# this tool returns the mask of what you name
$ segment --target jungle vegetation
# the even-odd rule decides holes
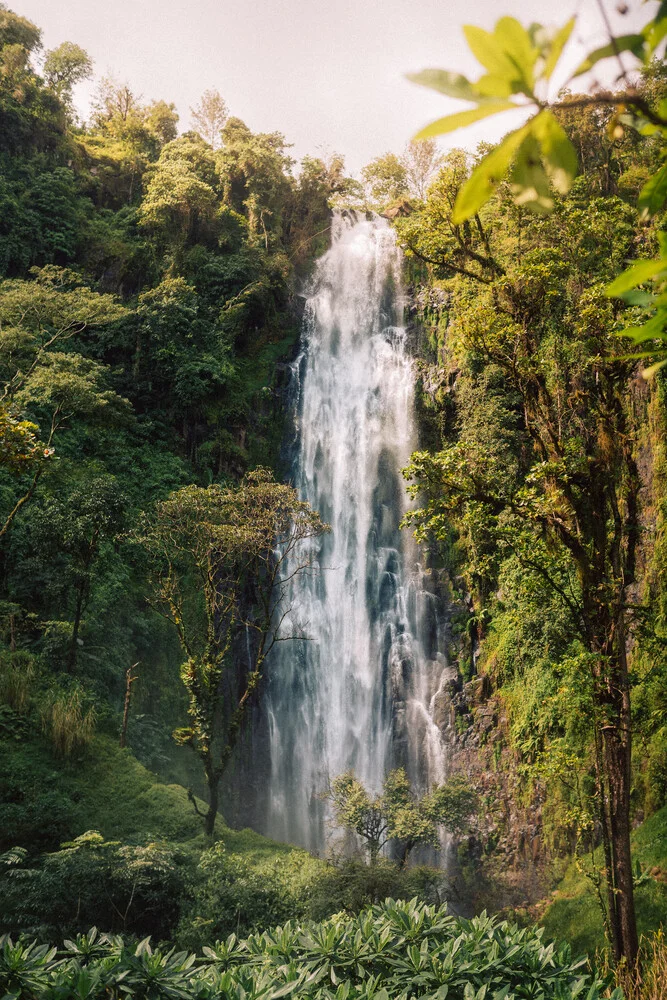
[[[74,84],[93,73],[88,54],[70,41],[43,55],[39,28],[0,3],[0,851],[0,930],[13,932],[0,954],[0,985],[8,996],[95,996],[131,983],[136,996],[239,996],[396,997],[417,981],[437,999],[521,996],[528,973],[545,996],[602,996],[606,986],[533,932],[496,920],[458,921],[414,902],[380,905],[385,896],[439,903],[448,890],[430,870],[396,866],[370,845],[371,859],[319,859],[224,825],[219,789],[274,640],[274,539],[327,530],[280,480],[284,371],[299,336],[298,283],[327,242],[332,204],[376,208],[391,217],[405,252],[420,393],[421,445],[406,473],[416,501],[408,522],[448,576],[460,673],[485,675],[506,719],[498,761],[525,795],[543,799],[543,834],[550,860],[571,858],[590,885],[616,962],[636,963],[638,943],[633,897],[649,890],[664,920],[664,809],[667,804],[665,512],[665,373],[657,368],[664,345],[665,70],[654,57],[665,16],[615,46],[643,61],[612,93],[535,97],[535,76],[548,77],[572,27],[548,37],[504,18],[494,36],[469,35],[487,71],[483,85],[444,71],[426,71],[419,81],[476,106],[396,153],[379,156],[353,182],[339,157],[304,159],[297,170],[281,133],[252,133],[212,88],[191,111],[196,130],[181,133],[174,105],[144,99],[112,76],[99,81],[91,119],[81,123],[72,99]],[[462,832],[475,805],[460,786],[443,786],[441,800],[417,800],[394,771],[380,802],[347,774],[336,785],[344,825],[358,831],[373,814],[405,851],[433,840],[436,820]],[[536,103],[530,125],[493,148],[439,154],[432,136],[510,105],[516,95]],[[206,952],[207,962],[127,940],[148,934]],[[16,939],[22,933],[65,944],[67,956]],[[647,818],[655,840],[639,849],[634,828]],[[252,654],[242,665],[234,650],[250,630]],[[345,911],[325,924],[293,925]]]

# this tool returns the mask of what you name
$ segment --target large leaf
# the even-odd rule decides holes
[[[451,132],[467,126],[491,115],[507,110],[514,109],[516,105],[508,101],[485,103],[478,107],[441,118],[422,129],[414,136],[416,141]]]
[[[553,210],[554,204],[548,177],[542,163],[540,146],[533,133],[528,133],[517,152],[510,179],[511,188],[515,203],[532,211],[542,214],[548,214]]]
[[[511,133],[477,165],[469,179],[459,192],[452,215],[452,222],[458,224],[473,216],[492,195],[498,184],[505,176],[517,151],[530,132],[530,123],[527,124]]]
[[[578,67],[572,75],[573,79],[589,70],[601,60],[612,57],[627,50],[638,57],[642,54],[645,39],[643,34],[630,34],[613,39],[614,41],[591,52]]]
[[[577,19],[573,17],[561,28],[554,35],[550,42],[548,54],[546,57],[540,76],[545,79],[549,79],[571,34]]]
[[[609,297],[620,297],[626,292],[650,280],[663,272],[667,272],[667,259],[660,259],[642,260],[633,265],[616,278],[613,282],[606,287],[605,294]]]
[[[496,74],[485,74],[475,83],[475,87],[478,91],[480,95],[480,100],[496,99],[501,98],[508,98],[514,91],[511,81],[505,76],[501,76]]]
[[[486,30],[475,26],[465,25],[463,30],[470,49],[481,64],[492,74],[513,78],[516,73],[515,66],[499,46],[497,38]]]
[[[538,50],[533,46],[532,41],[527,31],[515,18],[506,16],[501,18],[496,24],[494,34],[499,44],[514,65],[529,92],[534,85],[534,75],[533,71],[538,54]]]
[[[657,12],[652,20],[644,27],[643,32],[646,42],[648,50],[648,56],[650,57],[667,33],[667,4],[663,0]]]
[[[667,161],[647,182],[642,189],[638,201],[638,206],[647,215],[653,215],[660,211],[664,205],[667,198]]]
[[[453,72],[432,68],[428,68],[418,73],[407,74],[407,79],[422,86],[435,90],[440,93],[453,98],[479,103],[482,98],[480,94],[465,76]]]
[[[555,189],[561,194],[567,194],[578,171],[578,158],[573,145],[563,129],[551,112],[543,109],[532,121],[532,133],[539,143],[546,171]]]

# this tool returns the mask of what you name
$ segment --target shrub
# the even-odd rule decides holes
[[[185,891],[185,856],[166,844],[129,845],[106,840],[96,831],[89,832],[64,845],[60,850],[43,856],[28,867],[26,863],[12,866],[0,880],[0,928],[33,932],[39,929],[54,939],[64,933],[73,934],[94,923],[107,930],[166,936],[172,932],[179,916],[179,907]]]
[[[84,693],[76,686],[69,691],[53,691],[47,697],[41,711],[43,730],[50,738],[56,753],[64,757],[70,757],[73,752],[86,748],[91,742],[95,732],[96,713],[92,705],[86,707]]]
[[[0,656],[0,703],[7,706],[20,715],[25,715],[30,709],[35,679],[35,671],[32,659],[28,654],[22,651],[4,651]]]
[[[415,898],[430,904],[440,904],[447,899],[448,879],[444,871],[422,866],[406,868],[381,856],[372,866],[357,858],[334,859],[320,872],[312,888],[309,912],[314,919],[322,919],[336,912],[358,913],[365,907],[389,897],[405,900]]]
[[[0,939],[0,993],[42,1000],[53,997],[98,996],[170,997],[174,1000],[230,1000],[247,997],[257,1000],[372,1000],[418,997],[428,1000],[536,1000],[602,1000],[604,984],[582,970],[583,961],[573,961],[568,946],[545,945],[540,931],[482,915],[467,921],[449,916],[445,909],[412,902],[387,900],[353,917],[339,914],[322,923],[288,924],[240,941],[234,935],[203,950],[205,958],[197,962],[195,955],[152,949],[148,938],[136,946],[127,946],[121,938],[97,940],[92,934],[67,944],[59,964],[46,948]],[[620,990],[612,993],[613,1000],[623,1000]]]
[[[199,947],[214,938],[225,937],[230,934],[247,934],[258,929],[306,916],[309,912],[310,893],[323,864],[304,852],[296,850],[284,855],[250,864],[243,856],[227,852],[223,844],[219,843],[202,854],[191,904],[179,927],[178,940],[187,947]]]

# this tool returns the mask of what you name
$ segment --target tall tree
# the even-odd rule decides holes
[[[208,790],[208,810],[204,817],[205,834],[212,836],[218,809],[220,781],[232,757],[249,707],[266,672],[268,655],[276,643],[293,637],[282,632],[289,609],[285,604],[291,579],[312,567],[312,557],[305,543],[329,529],[293,488],[275,482],[270,472],[260,469],[248,474],[236,488],[186,486],[158,505],[154,517],[147,522],[141,540],[153,559],[156,604],[175,627],[185,656],[181,675],[188,693],[190,725],[174,733],[180,743],[191,746],[203,764]]]
[[[439,150],[435,139],[424,139],[420,140],[413,140],[408,143],[400,159],[406,173],[406,178],[410,194],[421,201],[425,199],[427,188],[439,167],[443,158]]]
[[[66,108],[71,117],[73,113],[72,94],[74,85],[92,76],[93,65],[92,61],[86,52],[79,46],[71,42],[66,41],[46,53],[43,70],[46,83],[54,92]]]
[[[400,158],[396,154],[389,152],[374,159],[362,169],[361,173],[368,201],[375,208],[382,209],[395,200],[408,194],[408,186],[406,169]]]
[[[198,103],[194,108],[190,108],[192,123],[195,129],[208,144],[217,150],[222,144],[222,131],[230,113],[225,102],[217,89],[207,89]]]

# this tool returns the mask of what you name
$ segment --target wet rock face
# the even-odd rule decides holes
[[[455,661],[448,669],[433,702],[433,717],[450,748],[450,776],[463,775],[478,794],[481,807],[473,833],[459,845],[477,873],[474,880],[484,887],[478,898],[473,899],[477,890],[474,884],[461,892],[470,905],[480,907],[492,899],[494,907],[530,905],[545,894],[549,861],[542,832],[543,795],[539,788],[532,801],[525,802],[525,789],[519,788],[515,761],[507,743],[507,721],[500,698],[494,693],[489,676],[477,675],[465,682]]]

